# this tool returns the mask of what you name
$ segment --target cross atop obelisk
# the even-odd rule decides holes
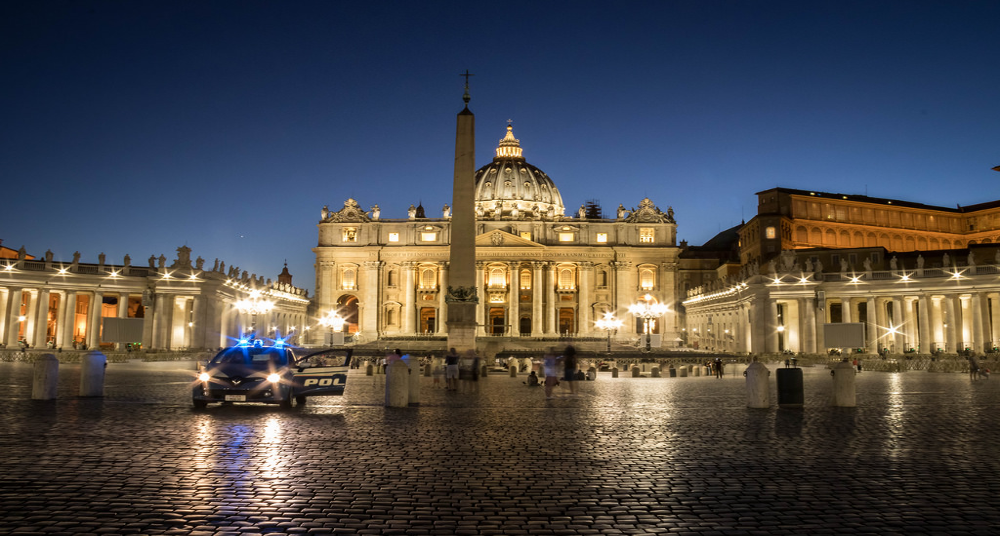
[[[447,311],[448,346],[462,352],[476,348],[476,309],[478,305],[478,294],[476,286],[475,249],[475,235],[474,178],[475,168],[474,115],[468,108],[469,101],[468,80],[471,75],[467,70],[463,75],[466,80],[463,98],[466,105],[457,117],[456,145],[453,184],[453,212],[450,225],[451,239],[446,301]]]

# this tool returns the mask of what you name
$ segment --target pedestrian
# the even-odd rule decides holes
[[[433,382],[434,386],[438,386],[442,384],[441,380],[444,375],[444,368],[442,363],[440,359],[435,357],[431,354],[429,362],[427,366],[431,367],[433,378]]]
[[[862,361],[861,359],[857,359],[856,358],[855,363],[857,369],[857,373],[861,373],[862,371]]]
[[[970,372],[970,379],[974,380],[978,379],[979,375],[979,366],[977,361],[974,356],[970,355],[968,357]]]
[[[478,393],[479,391],[479,379],[482,367],[480,357],[476,354],[474,350],[469,350],[468,354],[471,354],[471,376],[469,382],[470,391]]]
[[[445,369],[446,389],[450,391],[456,391],[458,386],[459,366],[459,356],[457,353],[455,348],[451,348],[445,359]]]
[[[722,379],[723,375],[723,370],[724,366],[721,358],[716,357],[715,362],[714,361],[715,377],[718,379]]]
[[[572,345],[568,345],[565,349],[563,353],[562,361],[564,369],[564,381],[568,382],[571,395],[577,395],[576,371],[577,367],[576,349]]]
[[[558,385],[558,361],[553,348],[543,356],[543,370],[545,377],[544,381],[545,393],[547,399],[553,398],[553,393],[554,387]]]

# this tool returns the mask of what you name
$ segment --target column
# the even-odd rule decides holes
[[[436,327],[435,332],[439,334],[445,334],[447,331],[446,318],[447,320],[447,301],[446,301],[448,282],[448,268],[449,264],[446,260],[438,263],[439,270],[438,295],[438,313],[436,319]]]
[[[416,310],[415,287],[415,263],[411,262],[404,262],[401,266],[404,273],[403,281],[404,287],[403,322],[403,329],[405,334],[410,335],[417,333],[415,318]]]
[[[956,300],[959,300],[958,296],[946,295],[943,299],[945,303],[946,317],[946,342],[945,351],[948,353],[955,353],[960,350],[958,342],[959,327],[961,323],[960,319],[956,315]]]
[[[519,337],[519,310],[520,292],[519,285],[520,281],[517,262],[508,263],[509,277],[508,300],[508,313],[507,324],[509,325],[508,336]]]
[[[591,291],[593,287],[593,262],[582,262],[577,266],[580,272],[578,294],[578,305],[579,315],[577,331],[581,336],[588,336],[593,334],[594,328],[593,323]],[[659,333],[666,333],[662,325]]]
[[[381,290],[380,279],[386,263],[379,261],[365,261],[363,264],[365,276],[363,282],[364,286],[359,288],[359,321],[358,332],[370,335],[373,339],[378,337],[381,326],[380,322],[383,312],[379,298]],[[329,309],[336,309],[336,303],[331,299],[328,305]]]
[[[547,270],[548,275],[546,283],[546,298],[548,312],[546,316],[546,326],[545,333],[549,335],[557,334],[557,314],[556,287],[557,283],[556,274],[556,263],[548,263]]]
[[[876,320],[878,307],[876,298],[870,295],[867,300],[867,320],[866,324],[867,336],[867,354],[878,354],[878,340],[879,334],[878,325]]]
[[[153,317],[152,348],[161,349],[169,349],[169,344],[167,337],[170,318],[172,314],[172,307],[167,295],[158,292],[155,296],[155,304],[152,311]],[[239,328],[238,336],[242,337],[244,330]]]
[[[205,340],[207,329],[208,318],[206,314],[206,297],[198,295],[193,298],[191,318],[194,325],[191,331],[191,339],[189,342],[189,347],[194,348],[202,348],[210,346]],[[287,333],[281,335],[288,337]]]
[[[28,290],[22,292],[22,297],[24,292],[28,292],[28,301],[24,324],[24,338],[30,344],[32,348],[37,348],[34,343],[34,335],[37,331],[35,321],[38,309],[38,296],[37,291]]]
[[[780,335],[778,329],[778,305],[776,300],[767,297],[767,305],[765,309],[766,313],[764,328],[766,334],[764,351],[768,353],[775,353],[779,351],[779,339]]]
[[[1000,347],[1000,294],[993,293],[988,295],[989,297],[990,323],[990,333],[989,340],[991,348],[996,347]]]
[[[820,290],[817,294],[817,310],[815,315],[816,327],[816,352],[820,354],[826,354],[827,348],[825,342],[824,326],[826,322],[827,308],[828,310],[825,293]]]
[[[894,347],[894,353],[902,353],[906,350],[904,341],[905,335],[904,331],[905,313],[904,303],[902,297],[897,296],[892,298],[893,310],[892,326],[897,331],[892,339]]]
[[[489,300],[488,294],[485,289],[484,280],[484,275],[485,263],[478,260],[475,264],[476,275],[475,273],[476,289],[479,300],[476,306],[476,313],[475,317],[476,325],[476,336],[479,337],[485,336],[486,332],[485,327],[485,315]]]
[[[317,276],[317,304],[320,310],[327,310],[334,309],[333,297],[336,286],[335,266],[335,262],[331,261],[320,261]]]
[[[751,352],[755,354],[762,354],[766,352],[767,337],[768,329],[767,322],[768,310],[770,306],[768,299],[762,295],[757,295],[751,303],[750,308],[752,321],[751,324]]]
[[[65,296],[63,309],[61,317],[61,326],[59,330],[59,337],[57,340],[57,347],[72,348],[75,325],[75,319],[77,300],[77,294],[72,291],[66,291]]]
[[[34,322],[34,338],[32,343],[32,347],[37,348],[47,348],[47,342],[48,314],[50,292],[45,289],[40,289],[37,294]]]
[[[842,322],[847,323],[853,322],[853,315],[851,299],[849,298],[842,298],[841,301],[842,318]]]
[[[626,261],[615,261],[611,263],[614,269],[614,274],[615,294],[617,299],[614,304],[615,310],[628,309],[629,306],[635,303],[635,289],[628,286],[628,273],[631,267],[631,263]],[[637,331],[637,323],[633,317],[631,323],[627,322],[621,331],[625,333],[641,334],[641,331]],[[692,330],[692,326],[689,326],[689,337],[691,337]]]
[[[90,306],[90,310],[87,319],[87,328],[86,345],[89,350],[95,350],[99,348],[100,342],[101,312],[102,314],[103,293],[98,292],[94,292]]]
[[[663,298],[662,303],[669,306],[668,312],[664,315],[661,329],[664,339],[664,345],[667,345],[667,337],[670,337],[669,345],[673,346],[678,330],[678,317],[676,309],[676,280],[677,262],[670,262],[668,263],[661,263],[660,276],[658,280],[658,287]]]
[[[805,353],[816,353],[816,341],[815,304],[811,298],[802,298],[798,301],[802,312],[801,319],[803,335],[803,344],[802,351]]]
[[[19,318],[21,311],[21,306],[23,298],[22,289],[18,288],[9,291],[9,297],[6,308],[7,328],[6,336],[4,342],[8,348],[17,348],[18,335],[21,324]]]
[[[9,312],[9,307],[10,293],[9,289],[4,288],[0,288],[0,343],[5,343],[8,327],[12,321]]]
[[[972,318],[973,350],[978,354],[984,353],[984,321],[982,293],[974,292],[971,296],[970,303]]]
[[[919,343],[918,353],[927,354],[933,351],[930,327],[930,310],[932,306],[932,301],[930,295],[925,294],[918,297],[918,309]]]
[[[543,281],[543,262],[535,261],[531,263],[532,267],[532,304],[531,337],[540,337],[543,333],[543,291],[544,286]]]

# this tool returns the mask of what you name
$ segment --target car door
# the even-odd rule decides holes
[[[342,395],[345,387],[353,349],[326,349],[308,355],[297,361],[293,377],[293,396],[298,397],[328,395]]]

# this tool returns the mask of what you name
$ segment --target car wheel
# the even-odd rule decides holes
[[[296,396],[296,402],[298,406],[305,406],[307,403],[307,397],[305,396]]]
[[[290,393],[283,399],[282,399],[280,403],[280,407],[284,409],[290,409],[292,406],[292,398]]]
[[[193,405],[195,409],[203,409],[207,408],[208,402],[204,400],[194,399],[193,401]]]

